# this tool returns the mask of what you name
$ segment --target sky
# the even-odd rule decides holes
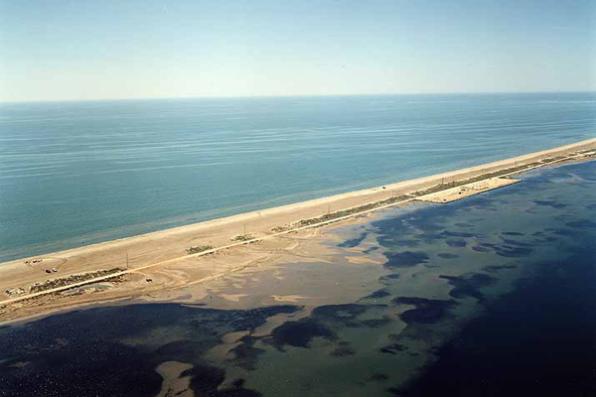
[[[488,92],[596,91],[596,0],[259,0],[120,1],[0,0],[0,102],[177,97],[385,94],[416,93]]]

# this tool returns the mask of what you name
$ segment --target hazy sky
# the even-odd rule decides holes
[[[296,95],[437,92],[554,91],[596,90],[596,0],[409,0],[375,1],[287,0],[265,1],[254,0],[124,1],[57,1],[0,0],[0,101],[202,96]]]

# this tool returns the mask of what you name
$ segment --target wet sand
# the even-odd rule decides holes
[[[531,169],[565,162],[592,158],[596,152],[596,138],[574,144],[465,169],[329,197],[229,217],[44,255],[7,262],[0,264],[0,289],[4,297],[0,300],[0,321],[7,321],[95,303],[145,296],[194,284],[212,282],[220,278],[254,267],[271,265],[292,257],[320,258],[330,254],[325,246],[317,243],[316,235],[327,232],[330,223],[359,221],[355,218],[370,216],[373,211],[426,199],[437,202],[444,202],[508,184],[510,180],[504,178]],[[188,253],[193,246],[196,251]]]

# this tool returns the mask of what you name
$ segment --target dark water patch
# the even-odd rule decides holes
[[[576,235],[577,233],[577,231],[573,229],[557,228],[553,229],[552,228],[552,233],[557,236],[568,237],[572,237]]]
[[[492,250],[496,254],[503,257],[521,257],[530,255],[533,251],[533,248],[529,245],[525,243],[520,243],[513,241],[512,244],[502,244],[486,243],[482,243],[475,247],[474,250],[480,252],[487,252],[484,250]]]
[[[392,284],[400,278],[400,274],[398,273],[392,273],[383,276],[379,278],[379,282],[386,285],[390,285]]]
[[[496,254],[503,257],[520,257],[529,256],[533,251],[533,249],[528,247],[517,247],[506,245],[497,248],[495,251]]]
[[[383,318],[373,319],[368,319],[362,320],[359,322],[362,326],[370,328],[378,328],[386,325],[392,322],[392,320],[388,317],[381,317]]]
[[[419,239],[413,240],[415,239],[409,239],[397,238],[393,236],[389,235],[384,235],[379,237],[378,236],[378,241],[382,246],[387,247],[405,247],[410,248],[418,246],[422,243]]]
[[[467,238],[478,237],[476,234],[465,232],[449,231],[445,231],[441,233],[442,236],[447,237],[452,237]]]
[[[225,371],[219,368],[207,365],[198,365],[181,373],[181,377],[191,376],[191,380],[190,384],[192,389],[196,395],[215,397],[258,397],[262,395],[255,391],[243,388],[244,383],[241,379],[234,382],[231,388],[218,389],[225,379]]]
[[[517,265],[490,265],[486,266],[482,269],[484,270],[491,273],[495,273],[502,270],[509,270],[517,268]]]
[[[462,247],[466,247],[467,244],[466,241],[462,240],[446,240],[446,244],[451,247],[456,247],[460,248]]]
[[[557,209],[561,209],[567,207],[567,205],[553,200],[535,200],[532,202],[540,206],[545,206]]]
[[[382,373],[373,373],[367,380],[367,381],[372,382],[383,382],[388,380],[389,378],[390,377],[386,374]]]
[[[455,301],[430,299],[418,297],[398,297],[392,301],[397,305],[413,305],[415,308],[407,310],[399,315],[401,319],[408,324],[420,323],[425,324],[431,324],[439,321],[446,314],[447,310],[455,304]]]
[[[161,378],[154,370],[163,361],[179,361],[201,366],[200,355],[219,343],[222,336],[230,332],[253,329],[265,323],[268,317],[281,313],[291,313],[299,309],[294,306],[279,306],[248,310],[220,310],[192,307],[175,304],[143,304],[82,310],[48,317],[22,325],[6,327],[0,331],[0,395],[15,396],[79,396],[83,395],[144,396],[157,394],[161,386]],[[183,340],[168,342],[156,347],[152,346],[151,338],[145,343],[147,333],[155,329],[167,330],[171,326],[174,334],[181,328],[186,330]],[[16,368],[9,365],[16,362],[29,362],[25,367]],[[128,339],[139,340],[133,347],[122,341]]]
[[[378,350],[382,353],[395,355],[408,349],[407,348],[407,347],[401,344],[397,343],[393,343],[391,344],[383,347]]]
[[[372,305],[352,304],[340,304],[338,305],[330,305],[320,306],[314,309],[311,316],[318,318],[337,320],[341,320],[354,319],[359,315],[365,313]]]
[[[594,172],[594,167],[593,165],[595,161],[593,160],[589,163],[581,164],[577,164],[576,167],[568,167],[569,172],[568,176],[575,179],[573,181],[577,183],[576,179],[581,178],[585,184],[585,181],[596,182],[596,172]],[[592,167],[589,166],[592,165]]]
[[[329,305],[317,307],[313,310],[311,318],[327,326],[331,329],[342,328],[355,328],[360,327],[375,328],[383,326],[392,321],[384,316],[377,318],[370,318],[362,320],[357,319],[359,316],[371,311],[383,310],[388,306],[384,304],[343,304],[341,305]]]
[[[160,346],[155,350],[155,355],[164,359],[161,361],[166,361],[171,357],[176,357],[176,360],[182,362],[193,362],[197,356],[201,354],[211,346],[217,343],[217,339],[213,341],[211,337],[200,340],[183,340],[167,343]],[[221,335],[211,334],[217,338]]]
[[[390,295],[390,294],[387,290],[383,289],[380,289],[363,298],[364,299],[378,299],[386,297]]]
[[[536,239],[535,242],[538,243],[546,243],[551,242],[558,241],[558,238],[554,236],[548,236],[541,239]]]
[[[396,253],[385,253],[387,260],[384,266],[391,268],[412,267],[422,263],[427,263],[429,258],[427,254],[423,252],[407,251]]]
[[[476,232],[455,230],[448,230],[447,223],[456,213],[469,211],[471,207],[482,207],[492,202],[489,198],[474,197],[464,202],[454,202],[447,205],[425,207],[418,210],[414,213],[403,214],[394,218],[387,218],[373,223],[379,234],[379,242],[383,247],[395,248],[400,246],[413,247],[418,246],[421,242],[430,244],[447,239],[457,240],[479,236]],[[458,227],[467,228],[475,226],[475,222],[458,222]],[[406,238],[412,235],[416,238]],[[480,217],[479,222],[484,221]]]
[[[495,278],[483,273],[473,273],[461,276],[454,276],[440,275],[439,278],[447,280],[449,284],[454,287],[448,294],[454,298],[460,298],[471,297],[475,298],[479,301],[484,301],[484,295],[478,290],[481,288],[493,284],[496,280]]]
[[[437,395],[470,396],[531,396],[596,396],[596,339],[594,335],[596,328],[596,264],[593,260],[596,252],[585,245],[582,253],[560,263],[542,264],[538,274],[520,281],[514,291],[489,305],[485,314],[469,322],[453,340],[438,350],[438,361],[428,367],[424,374],[409,386],[399,391],[399,396],[433,396]]]
[[[487,248],[493,249],[493,250],[498,248],[497,244],[485,242],[481,242],[483,243],[478,244],[479,246]]]
[[[509,239],[504,237],[501,237],[503,243],[512,246],[527,247],[531,247],[534,246],[530,243],[522,242],[518,240]]]
[[[546,231],[538,231],[531,234],[533,238],[533,243],[538,244],[544,243],[549,241],[549,239],[556,239],[556,237],[554,236],[549,235]]]
[[[243,368],[247,370],[254,370],[259,356],[266,351],[254,346],[256,339],[252,337],[247,335],[242,338],[237,346],[230,350],[232,357],[228,360],[235,365],[239,367]]]
[[[189,329],[201,336],[201,340],[217,340],[219,333],[216,331],[230,332],[236,330],[251,330],[265,323],[267,318],[276,314],[295,312],[299,307],[289,305],[269,307],[250,310],[226,310],[206,309],[174,304],[144,304],[113,307],[105,307],[78,311],[49,317],[20,326],[8,327],[0,332],[0,352],[1,356],[10,355],[34,354],[40,351],[48,351],[47,347],[55,345],[54,340],[65,339],[69,345],[81,343],[81,339],[107,341],[118,341],[125,338],[142,335],[149,329],[178,325]],[[28,346],[27,351],[16,346]],[[64,325],[76,324],[76,327]],[[56,345],[59,349],[63,345]]]
[[[351,348],[349,343],[345,341],[340,341],[342,342],[339,342],[335,349],[330,352],[330,355],[336,357],[341,357],[350,356],[355,354],[355,351]]]
[[[415,247],[420,245],[420,241],[416,240],[398,239],[400,240],[394,240],[394,244],[397,246],[411,247]]]
[[[232,316],[230,324],[234,329],[241,330],[247,329],[248,330],[252,330],[264,324],[267,318],[273,315],[283,313],[287,314],[296,312],[299,308],[296,306],[284,305],[282,306],[278,306],[253,309],[241,311],[242,315],[238,316]]]
[[[415,236],[420,244],[417,245],[419,245],[426,244],[424,245],[434,244],[436,243],[444,240],[444,237],[441,236],[440,233],[424,233],[416,236]]]
[[[585,219],[575,221],[567,222],[566,224],[567,226],[578,229],[596,229],[596,222],[589,220]]]
[[[71,344],[50,353],[40,351],[37,357],[30,356],[26,359],[20,358],[16,361],[28,361],[27,365],[21,368],[10,367],[10,363],[0,364],[0,395],[13,397],[48,396],[93,396],[97,395],[116,396],[145,396],[158,394],[163,379],[154,370],[159,363],[151,357],[150,353],[124,345],[107,341],[102,343],[86,344]]]
[[[524,236],[524,233],[520,232],[508,231],[504,232],[503,232],[500,234],[507,236]]]
[[[490,252],[491,250],[491,249],[485,246],[479,245],[474,245],[476,246],[472,246],[472,250],[476,251],[477,252]]]
[[[372,246],[362,251],[364,254],[368,254],[375,251],[379,249],[379,247],[377,246]]]
[[[557,227],[553,228],[544,229],[550,234],[546,239],[555,239],[560,240],[561,236],[573,240],[577,240],[577,241],[581,240],[586,233],[587,232],[594,229],[589,227],[584,229],[580,227],[575,228],[569,227]]]
[[[425,264],[424,267],[427,268],[431,269],[435,268],[439,268],[440,266],[437,264]]]
[[[338,247],[345,248],[353,248],[361,244],[366,238],[368,234],[368,232],[363,232],[358,236],[352,239],[349,239],[340,244],[338,244]]]
[[[380,235],[389,237],[394,236],[412,235],[412,232],[434,233],[438,230],[443,230],[444,222],[446,217],[451,211],[450,207],[446,206],[430,206],[416,210],[414,213],[403,214],[393,218],[387,218],[374,222],[373,226],[378,230]]]
[[[452,259],[459,258],[459,255],[451,253],[438,253],[437,256],[444,259]]]
[[[491,198],[485,195],[484,196],[480,195],[475,195],[477,196],[472,196],[463,201],[468,204],[468,208],[472,207],[485,210],[494,208],[494,199]]]
[[[572,229],[556,228],[552,228],[548,229],[549,232],[556,236],[572,236],[574,231]]]
[[[312,339],[316,337],[321,337],[329,340],[333,340],[337,338],[336,334],[326,326],[311,318],[307,318],[296,321],[290,321],[283,324],[273,330],[271,334],[271,341],[278,349],[283,350],[283,347],[287,345],[297,347],[308,348]]]

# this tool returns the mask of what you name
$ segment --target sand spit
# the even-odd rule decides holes
[[[455,187],[446,189],[438,192],[429,194],[419,197],[419,200],[437,203],[446,203],[491,190],[519,182],[518,180],[510,178],[501,177],[499,178],[490,178],[481,181],[470,183]]]
[[[146,295],[152,292],[176,288],[190,284],[205,283],[251,267],[289,258],[300,251],[300,247],[331,223],[350,221],[380,209],[404,204],[417,200],[447,202],[513,183],[511,176],[528,170],[565,162],[588,160],[596,157],[596,138],[569,145],[473,167],[397,183],[214,220],[44,255],[7,262],[0,264],[0,322],[42,314],[71,307]],[[308,255],[323,254],[310,246]],[[102,288],[88,288],[101,282]],[[42,291],[33,287],[44,285]]]

